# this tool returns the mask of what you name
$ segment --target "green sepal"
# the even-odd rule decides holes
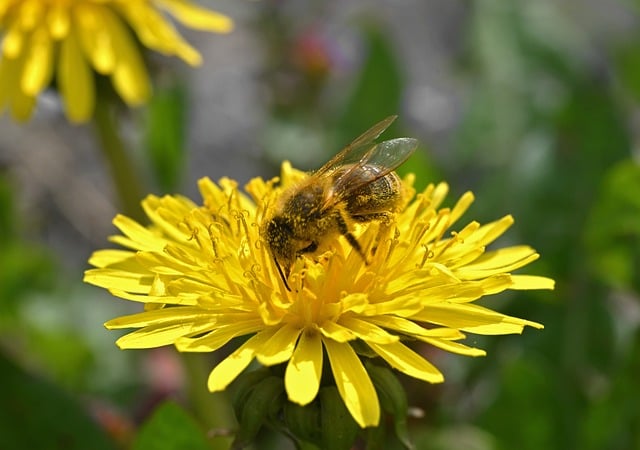
[[[390,368],[374,364],[370,362],[366,362],[365,367],[376,389],[382,409],[393,416],[394,427],[396,435],[404,447],[409,450],[415,449],[410,440],[407,423],[408,403],[405,390],[395,374]]]
[[[360,429],[347,409],[336,387],[332,386],[322,388],[319,392],[320,408],[320,418],[322,439],[321,440],[322,444],[321,448],[335,450],[348,450],[352,447]]]
[[[386,450],[388,445],[387,432],[387,426],[385,422],[381,421],[377,427],[370,427],[365,430],[365,434],[366,450]]]
[[[321,439],[321,433],[320,414],[317,401],[304,406],[289,402],[285,402],[284,409],[284,421],[286,426],[296,439],[313,443],[318,443]]]
[[[241,417],[243,408],[246,404],[246,401],[253,388],[261,381],[271,375],[270,372],[267,368],[260,368],[260,369],[244,372],[233,381],[229,387],[230,398],[236,417]]]
[[[270,418],[276,415],[282,407],[284,399],[284,383],[280,377],[270,376],[258,382],[248,393],[242,405],[238,405],[240,408],[237,418],[239,423],[239,428],[233,444],[233,448],[241,448],[251,442],[255,437],[265,422]]]
[[[370,359],[378,357],[377,353],[374,352],[365,342],[360,339],[356,339],[350,343],[351,346],[354,350],[359,356],[363,357],[362,360],[365,358]]]

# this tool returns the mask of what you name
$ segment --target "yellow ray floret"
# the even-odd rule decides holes
[[[486,250],[513,222],[511,215],[484,225],[473,221],[461,226],[456,225],[474,199],[468,192],[451,208],[442,208],[448,189],[446,184],[431,185],[414,197],[390,220],[354,226],[354,235],[368,253],[367,263],[341,235],[331,239],[324,251],[298,257],[291,270],[288,290],[260,236],[260,225],[282,190],[306,176],[284,163],[280,183],[255,178],[247,186],[247,195],[239,191],[235,182],[224,178],[217,184],[206,178],[199,181],[203,207],[179,196],[149,197],[142,204],[152,224],[145,227],[122,215],[113,219],[122,234],[111,239],[126,249],[97,251],[89,260],[95,268],[86,272],[84,281],[110,290],[117,297],[146,305],[143,312],[110,320],[106,325],[109,329],[136,328],[118,340],[120,348],[145,348],[173,344],[181,351],[206,352],[218,350],[240,336],[246,341],[212,370],[207,385],[212,392],[224,389],[255,360],[264,366],[285,365],[285,388],[289,400],[302,406],[311,403],[319,392],[324,363],[329,365],[335,385],[349,412],[361,427],[376,426],[381,418],[376,391],[358,352],[364,346],[399,372],[430,383],[443,382],[443,374],[420,353],[408,346],[411,341],[426,343],[449,352],[470,356],[483,356],[485,351],[464,344],[467,333],[494,335],[522,332],[525,327],[543,328],[537,323],[503,314],[477,304],[484,297],[512,289],[553,289],[553,281],[545,277],[511,274],[539,257],[533,248],[522,245]],[[412,192],[411,177],[403,181],[406,192]]]
[[[7,106],[16,120],[27,120],[31,115],[36,99],[51,83],[55,76],[55,85],[63,100],[67,117],[74,122],[83,122],[91,119],[95,105],[94,72],[109,77],[118,95],[128,104],[134,106],[146,102],[151,94],[151,85],[140,46],[170,56],[176,56],[193,66],[199,65],[202,60],[200,53],[186,42],[174,26],[168,16],[172,16],[187,27],[225,34],[233,29],[233,21],[222,14],[200,8],[186,0],[85,0],[63,1],[39,0],[6,0],[0,3],[0,31],[2,35],[2,49],[0,55],[0,111]]]

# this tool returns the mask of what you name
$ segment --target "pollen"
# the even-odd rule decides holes
[[[95,267],[85,272],[85,282],[107,289],[118,297],[145,305],[142,312],[109,320],[106,328],[134,330],[118,339],[120,349],[145,348],[173,345],[182,352],[212,352],[245,338],[212,370],[207,384],[211,391],[223,390],[255,360],[266,366],[285,364],[285,390],[290,401],[305,406],[318,395],[324,362],[330,365],[335,384],[350,414],[361,427],[378,425],[381,416],[378,396],[357,349],[364,346],[398,371],[430,383],[443,382],[444,376],[432,363],[406,345],[411,341],[424,342],[443,350],[467,356],[481,356],[485,352],[464,341],[467,334],[498,334],[521,333],[525,327],[542,328],[537,322],[509,316],[479,305],[483,297],[511,289],[553,289],[553,279],[512,273],[539,258],[536,252],[525,244],[488,251],[487,247],[514,223],[510,215],[484,225],[473,221],[459,226],[460,219],[472,203],[473,195],[466,194],[451,208],[442,207],[449,187],[444,183],[431,185],[416,196],[411,177],[401,180],[407,201],[385,220],[354,224],[350,231],[361,246],[366,259],[339,233],[327,238],[323,250],[299,254],[291,263],[287,287],[260,229],[272,215],[279,196],[308,176],[285,163],[279,180],[252,179],[242,192],[234,181],[223,177],[217,184],[206,177],[198,182],[203,202],[199,205],[182,196],[147,197],[142,203],[151,223],[145,227],[121,215],[113,220],[121,233],[110,240],[125,249],[96,250],[89,262]]]

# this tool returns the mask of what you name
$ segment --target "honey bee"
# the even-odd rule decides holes
[[[378,143],[374,142],[391,124],[398,116],[390,116],[372,127],[348,145],[318,170],[312,173],[300,183],[285,191],[279,199],[272,214],[261,225],[261,235],[269,250],[286,288],[290,290],[287,280],[294,262],[301,255],[315,252],[328,237],[341,234],[366,263],[366,257],[360,244],[351,231],[350,223],[356,222],[363,223],[387,218],[396,211],[403,197],[401,180],[394,171],[417,149],[418,140],[410,138],[398,138]]]

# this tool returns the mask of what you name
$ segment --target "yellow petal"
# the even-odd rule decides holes
[[[154,348],[173,344],[178,339],[186,334],[196,334],[210,329],[211,325],[205,321],[200,322],[182,323],[164,324],[148,326],[125,335],[118,339],[116,343],[120,349],[141,349]],[[113,326],[109,329],[117,327]]]
[[[422,341],[430,344],[443,350],[467,356],[485,356],[486,352],[484,350],[473,347],[470,347],[463,344],[446,339],[437,339],[426,337],[417,336],[416,338]]]
[[[424,306],[423,310],[411,317],[412,320],[426,322],[459,329],[468,327],[497,324],[501,322],[505,316],[497,312],[471,304],[465,303],[460,304],[454,303],[444,303],[442,304],[429,304]]]
[[[347,328],[340,325],[332,321],[327,321],[320,326],[320,330],[324,336],[332,340],[339,342],[346,342],[357,339],[355,335],[352,331]]]
[[[442,327],[426,329],[414,322],[400,317],[384,315],[386,316],[382,316],[368,317],[367,320],[373,323],[375,323],[387,329],[390,329],[409,336],[422,336],[449,339],[459,339],[465,337],[462,333],[456,329]]]
[[[107,269],[102,268],[100,269],[91,269],[86,271],[84,277],[84,282],[108,289],[115,289],[135,293],[149,293],[151,287],[154,279],[152,275],[142,275],[138,273],[133,273],[119,270]]]
[[[185,41],[170,23],[154,8],[144,3],[134,2],[129,2],[123,10],[130,24],[144,45],[149,48],[168,55],[177,55],[191,65],[200,65],[202,59],[199,53]]]
[[[535,250],[529,246],[521,245],[519,246],[513,246],[485,252],[482,256],[478,258],[472,263],[468,264],[465,268],[484,270],[493,270],[506,268],[504,271],[514,270],[522,261],[526,261],[533,255],[537,255]]]
[[[456,222],[466,211],[474,201],[474,195],[470,192],[465,192],[460,198],[455,205],[451,211],[450,216],[450,223],[452,224]]]
[[[381,344],[388,344],[399,340],[398,336],[393,335],[368,321],[359,319],[354,317],[343,317],[339,320],[341,325],[347,328],[355,335],[359,338],[364,340],[367,342],[373,342]]]
[[[82,45],[86,58],[90,60],[93,66],[98,73],[105,74],[110,74],[115,70],[117,58],[121,49],[117,48],[113,31],[109,25],[112,21],[120,22],[109,8],[101,6],[92,2],[78,2],[73,9],[74,21],[79,40]]]
[[[256,332],[264,328],[264,324],[260,319],[255,319],[255,315],[239,315],[235,324],[216,327],[213,331],[201,337],[193,338],[184,338],[177,340],[175,344],[179,351],[190,352],[209,352],[214,351],[223,346],[231,340],[236,337],[248,335]],[[273,330],[270,330],[269,334],[273,335]],[[257,347],[255,351],[260,350]]]
[[[443,375],[430,363],[421,356],[410,349],[400,342],[383,345],[372,343],[367,343],[373,350],[393,367],[402,372],[412,377],[432,383],[439,383],[445,380]]]
[[[419,298],[414,295],[398,295],[398,296],[390,300],[379,303],[375,303],[368,305],[363,314],[367,316],[372,316],[390,314],[396,314],[400,316],[409,316],[420,311],[423,307]],[[402,288],[399,286],[399,292],[403,292]],[[396,290],[395,288],[391,288],[392,292]]]
[[[125,102],[132,106],[141,105],[150,98],[152,90],[151,84],[144,64],[140,54],[134,46],[129,47],[121,46],[119,48],[119,62],[112,76],[112,81],[116,90]]]
[[[119,271],[132,274],[136,274],[140,277],[154,276],[154,275],[141,266],[137,261],[134,253],[128,252],[130,256],[116,261],[110,258],[114,257],[109,250],[104,250],[100,251],[96,251],[89,260],[93,263],[95,259],[98,263],[110,261],[110,265],[102,267],[98,264],[94,264],[98,269],[105,268],[110,270],[113,275]],[[102,254],[106,255],[104,261]],[[118,250],[114,250],[115,253]],[[95,271],[90,273],[96,273]]]
[[[37,0],[27,0],[19,3],[23,3],[22,4],[18,11],[18,17],[17,21],[24,30],[32,30],[41,20],[45,10],[48,6],[47,4]]]
[[[36,103],[36,98],[25,94],[22,90],[20,86],[24,66],[25,56],[25,51],[15,59],[4,57],[0,60],[0,84],[3,88],[0,91],[0,110],[7,106],[9,107],[12,117],[21,122],[28,120],[31,115]]]
[[[17,23],[13,23],[5,33],[2,42],[2,53],[4,57],[11,59],[17,59],[22,52],[26,38],[24,30],[19,27]]]
[[[95,95],[94,76],[84,55],[77,40],[76,32],[72,30],[61,42],[60,47],[60,57],[58,65],[57,76],[58,87],[62,96],[65,107],[66,114],[70,121],[78,123],[88,121],[92,116],[95,104]]]
[[[105,249],[96,251],[92,254],[88,262],[93,266],[99,268],[104,267],[127,260],[135,256],[135,253],[130,251],[125,250],[111,249]]]
[[[430,196],[431,198],[431,208],[437,209],[442,203],[446,197],[449,191],[449,187],[447,183],[441,182],[435,188],[432,187]]]
[[[516,290],[546,289],[554,289],[555,285],[555,280],[545,277],[538,276],[520,275],[513,275],[511,276],[513,284],[510,288]]]
[[[486,245],[494,241],[500,236],[514,223],[514,219],[510,214],[498,220],[490,223],[489,223],[479,228],[472,238],[478,245]]]
[[[538,323],[505,315],[502,321],[494,324],[481,325],[461,328],[462,330],[471,333],[487,335],[521,334],[525,326],[530,326],[537,329],[544,329],[543,325]]]
[[[163,308],[120,317],[110,320],[105,323],[105,328],[110,329],[139,328],[156,325],[165,324],[185,323],[185,330],[188,325],[188,321],[206,321],[215,326],[215,316],[204,314],[202,309],[194,307],[180,307],[178,308]]]
[[[233,28],[233,22],[229,17],[214,11],[207,10],[191,3],[179,0],[155,0],[160,6],[168,11],[178,20],[190,28],[221,33],[225,33],[230,32]]]
[[[104,17],[105,21],[105,25],[113,42],[113,47],[116,53],[116,64],[112,74],[112,79],[115,89],[125,102],[131,105],[139,105],[147,101],[151,94],[151,86],[145,65],[137,45],[129,31],[115,15],[109,14]]]
[[[507,274],[497,274],[489,277],[483,280],[480,280],[477,282],[482,289],[484,295],[489,295],[498,293],[503,291],[507,289],[513,289],[514,276]]]
[[[199,207],[189,199],[179,196],[165,196],[161,198],[152,195],[148,195],[142,202],[143,209],[153,224],[159,227],[162,231],[168,237],[176,241],[185,243],[192,239],[192,235],[185,234],[184,225],[184,220],[193,210]]]
[[[164,295],[158,295],[158,296],[146,294],[138,295],[116,289],[110,289],[109,291],[113,296],[132,301],[134,301],[145,304],[150,304],[154,303],[159,304],[182,305],[195,305],[199,304],[199,295],[189,292],[180,292],[178,296]]]
[[[140,265],[147,269],[149,271],[161,275],[170,275],[179,276],[193,271],[193,265],[187,264],[174,258],[169,257],[166,253],[144,252],[138,253],[136,258]]]
[[[252,337],[215,367],[208,377],[208,387],[209,391],[214,392],[224,390],[249,364],[253,360],[255,353],[273,334],[274,330],[268,329],[259,333]]]
[[[349,344],[336,342],[329,339],[323,339],[337,388],[347,408],[360,427],[378,426],[380,416],[380,408],[376,391],[365,369],[357,355]]]
[[[323,359],[322,342],[320,336],[316,331],[309,330],[302,333],[290,361],[287,366],[285,373],[285,387],[290,401],[301,405],[305,405],[311,402],[317,395],[319,388],[322,371]]]
[[[50,7],[46,19],[47,24],[50,34],[54,39],[59,40],[66,37],[70,29],[70,12],[68,7],[56,3]]]
[[[113,220],[113,224],[121,230],[124,235],[131,239],[131,248],[136,250],[157,251],[162,251],[166,244],[165,240],[141,225],[132,219],[120,214],[118,214]]]
[[[257,359],[262,365],[269,366],[279,364],[285,361],[289,360],[295,348],[296,343],[302,330],[298,327],[290,325],[285,325],[278,330],[270,340],[266,342],[264,346],[255,354]]]
[[[467,265],[456,270],[456,274],[462,279],[467,280],[472,280],[484,278],[500,273],[508,273],[524,266],[538,259],[539,255],[532,248],[525,246],[511,247],[485,253],[486,254],[479,258],[473,263]]]

